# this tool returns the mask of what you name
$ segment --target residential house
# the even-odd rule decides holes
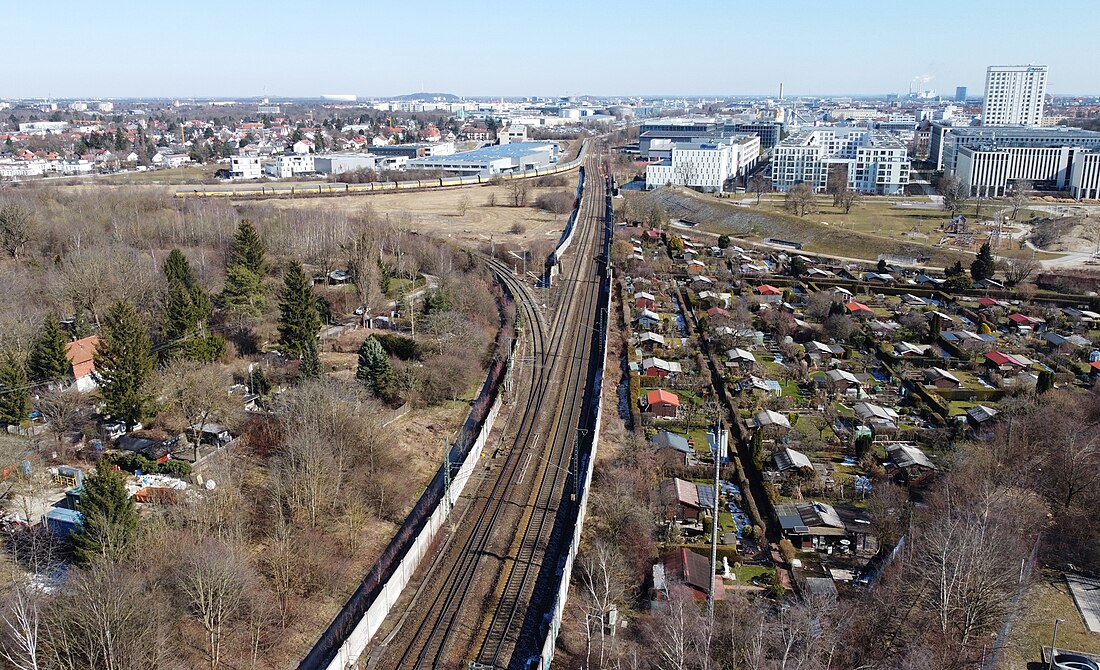
[[[694,452],[687,438],[681,435],[667,431],[660,431],[650,440],[650,444],[657,450],[658,458],[671,465],[682,466],[688,465]]]
[[[634,294],[634,306],[638,309],[655,310],[657,307],[656,297],[652,294],[644,291],[639,291]]]
[[[688,521],[698,521],[701,517],[701,511],[713,507],[714,491],[713,486],[706,484],[698,484],[677,478],[660,481],[658,490],[665,520]]]
[[[854,394],[858,395],[862,393],[863,385],[861,381],[852,373],[846,370],[836,369],[830,369],[825,374],[828,385],[832,392],[842,394]]]
[[[845,351],[844,346],[826,344],[815,340],[805,344],[806,355],[810,363],[820,366],[825,365],[834,358],[843,358]]]
[[[728,359],[728,364],[736,365],[739,370],[748,370],[753,368],[757,362],[754,354],[744,349],[735,347],[727,351],[726,355]]]
[[[680,404],[679,396],[670,391],[663,389],[657,389],[648,392],[645,397],[645,410],[649,413],[657,417],[668,418],[676,418]]]
[[[941,368],[933,367],[925,370],[923,376],[926,383],[942,389],[956,389],[962,386],[961,381],[951,373]]]
[[[782,296],[783,291],[777,287],[767,284],[763,284],[755,288],[757,294],[763,296]]]
[[[724,308],[715,306],[706,310],[706,314],[709,319],[728,319],[732,318],[731,313]]]
[[[787,417],[779,413],[772,410],[765,409],[758,412],[754,415],[754,422],[756,427],[765,430],[772,429],[776,432],[789,430],[791,426]]]
[[[874,312],[871,308],[864,304],[853,300],[847,303],[845,306],[850,315],[860,318],[869,318],[874,317]]]
[[[890,408],[886,408],[870,403],[861,402],[854,405],[853,409],[857,417],[866,424],[879,431],[891,431],[898,429],[899,414],[894,410]]]
[[[651,354],[656,348],[664,348],[666,345],[665,337],[651,331],[645,331],[638,336],[637,341],[638,347]]]
[[[1001,372],[1003,374],[1012,374],[1026,368],[1030,363],[1030,359],[1026,363],[1017,355],[1008,354],[998,351],[992,351],[984,354],[985,364],[987,368]]]
[[[894,352],[896,356],[901,357],[922,356],[926,354],[931,347],[928,345],[921,345],[902,341],[894,346]]]
[[[792,542],[796,549],[833,551],[837,549],[864,552],[874,551],[877,547],[872,532],[872,527],[869,517],[862,511],[852,507],[838,508],[823,502],[809,501],[775,505],[775,512],[779,520],[783,535]]]
[[[981,405],[977,405],[966,410],[966,420],[972,430],[980,435],[986,435],[991,434],[993,420],[998,414],[997,410]]]
[[[1072,334],[1067,336],[1051,331],[1044,333],[1044,339],[1051,348],[1065,348],[1069,349],[1088,348],[1092,346],[1091,341],[1077,334]]]
[[[813,469],[813,465],[809,458],[805,454],[790,448],[780,448],[773,454],[772,459],[777,472],[783,473],[794,470],[801,470],[805,468]]]
[[[75,386],[79,392],[88,392],[96,388],[94,355],[99,341],[97,336],[91,336],[66,343],[66,356],[70,363],[72,375],[75,381]]]
[[[912,444],[896,442],[888,444],[886,448],[889,460],[888,467],[901,480],[910,484],[915,484],[922,480],[937,469],[935,465],[920,448]]]
[[[659,314],[648,309],[642,309],[640,313],[635,318],[635,322],[638,326],[649,329],[661,325],[661,320]]]
[[[679,362],[671,362],[655,357],[649,357],[641,361],[640,368],[644,376],[651,377],[666,378],[680,373],[683,370]]]
[[[711,568],[709,558],[683,547],[664,553],[660,566],[654,566],[654,588],[657,593],[657,600],[667,599],[669,586],[673,579],[689,589],[695,599],[700,602],[708,599],[713,589],[715,601],[724,599],[724,583],[720,575],[715,575]],[[661,576],[657,579],[658,567]]]
[[[1014,329],[1021,333],[1027,333],[1041,330],[1045,325],[1045,320],[1019,313],[1012,313],[1008,318]]]

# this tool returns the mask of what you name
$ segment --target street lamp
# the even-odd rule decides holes
[[[1056,618],[1054,621],[1054,625],[1050,656],[1048,663],[1048,670],[1053,670],[1054,659],[1056,650],[1057,636],[1058,628],[1059,624],[1065,621],[1063,618]]]

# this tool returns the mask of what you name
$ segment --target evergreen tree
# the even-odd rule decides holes
[[[264,302],[262,295],[262,278],[249,270],[244,265],[234,264],[227,267],[225,284],[220,297],[220,303],[223,307],[255,316],[259,315]]]
[[[114,418],[124,421],[129,430],[148,412],[153,399],[146,386],[155,366],[151,339],[146,327],[132,306],[127,303],[119,302],[113,306],[107,316],[94,358],[96,370],[95,375],[107,413]]]
[[[938,313],[933,313],[929,319],[929,342],[934,342],[939,338],[942,331],[942,319]]]
[[[135,538],[138,526],[138,515],[135,504],[127,492],[123,477],[105,462],[101,461],[92,474],[84,479],[83,492],[76,507],[83,517],[80,529],[72,536],[74,556],[79,564],[87,565],[98,559],[117,561],[125,557]]]
[[[996,269],[996,264],[988,242],[982,244],[976,258],[972,263],[970,267],[972,277],[974,281],[979,281],[993,277]]]
[[[87,319],[87,315],[82,305],[78,304],[75,309],[73,323],[71,330],[74,339],[81,339],[89,336],[93,333]]]
[[[278,328],[280,335],[279,342],[285,355],[291,358],[301,359],[307,348],[317,337],[321,325],[310,280],[306,275],[300,263],[295,262],[288,269],[284,278],[284,287],[280,295],[280,316]]]
[[[15,350],[7,350],[0,359],[0,423],[12,425],[18,425],[27,418],[30,404],[30,394],[25,365]]]
[[[320,377],[321,373],[321,364],[316,340],[312,340],[305,345],[303,350],[299,370],[301,377],[307,379]]]
[[[965,272],[961,261],[957,260],[953,265],[945,269],[945,276],[949,277],[958,276],[964,274]]]
[[[27,365],[30,378],[37,382],[59,382],[70,378],[71,366],[66,354],[66,346],[68,339],[56,317],[52,314],[47,316],[36,339],[32,345]]]
[[[256,276],[261,278],[266,275],[268,267],[265,258],[266,248],[250,221],[244,219],[239,225],[238,229],[231,243],[227,260],[227,266],[238,265],[243,266]]]
[[[384,398],[388,397],[393,386],[394,380],[394,373],[388,356],[379,341],[372,336],[365,339],[358,351],[358,365],[356,373],[356,377],[369,387],[376,396]]]
[[[187,288],[192,288],[196,283],[191,265],[188,260],[178,248],[171,251],[163,264],[162,269],[167,281],[170,285],[176,282],[180,283]]]
[[[1053,389],[1055,384],[1054,373],[1047,370],[1039,372],[1036,390],[1038,394],[1042,394]]]
[[[790,276],[797,278],[805,274],[809,270],[805,261],[801,256],[796,255],[791,258],[789,262],[788,269]]]

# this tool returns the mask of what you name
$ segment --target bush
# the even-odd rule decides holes
[[[160,463],[156,462],[141,454],[132,452],[121,452],[104,455],[103,461],[116,466],[121,470],[131,473],[140,471],[144,474],[162,474],[182,478],[191,474],[192,468],[190,464],[184,461],[174,459],[170,459]]]
[[[790,564],[796,556],[796,551],[791,540],[784,538],[780,540],[778,547],[781,556],[786,563]]]
[[[422,353],[419,344],[416,340],[398,334],[386,333],[372,335],[380,344],[386,353],[402,360],[420,360]]]
[[[541,194],[535,199],[535,207],[555,214],[565,214],[572,211],[575,199],[571,193],[563,191]]]
[[[535,186],[539,188],[558,187],[566,186],[568,182],[566,176],[558,174],[556,175],[548,175],[540,177],[535,180]]]

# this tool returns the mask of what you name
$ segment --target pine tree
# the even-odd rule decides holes
[[[107,413],[114,418],[125,421],[127,428],[132,428],[149,410],[153,398],[146,387],[155,365],[150,336],[144,324],[132,306],[127,303],[119,302],[113,306],[107,316],[94,358],[96,370],[95,375]]]
[[[56,317],[51,314],[44,321],[37,337],[32,345],[27,365],[30,378],[37,382],[58,382],[66,380],[71,376],[71,366],[66,354],[66,346],[68,339]]]
[[[123,477],[103,460],[92,474],[84,479],[83,492],[77,505],[77,509],[83,517],[81,528],[72,536],[74,556],[79,564],[87,565],[98,559],[117,561],[125,557],[135,538],[138,526],[138,515],[135,504],[128,494]]]
[[[77,304],[74,313],[73,324],[71,330],[74,339],[81,339],[89,336],[93,333],[91,327],[87,319],[87,315],[82,305]]]
[[[390,361],[380,342],[374,336],[366,338],[358,351],[358,365],[356,373],[356,377],[369,387],[377,397],[387,398],[393,386],[394,374]]]
[[[1044,371],[1039,372],[1037,383],[1036,391],[1038,394],[1042,394],[1053,389],[1055,385],[1054,373],[1045,369]]]
[[[250,221],[244,219],[239,225],[238,229],[231,243],[227,260],[227,266],[238,265],[243,266],[255,275],[261,278],[266,275],[268,267],[265,258],[266,248]]]
[[[307,348],[317,337],[321,325],[310,280],[306,275],[300,263],[295,262],[289,267],[284,278],[284,287],[280,295],[280,316],[278,328],[280,335],[279,342],[285,355],[291,358],[301,359]]]
[[[27,418],[30,404],[30,394],[25,365],[15,350],[7,350],[0,359],[0,423],[12,425],[18,425]]]
[[[942,330],[942,319],[938,313],[933,313],[929,319],[929,342],[935,342],[940,337]]]
[[[971,275],[974,281],[979,281],[993,277],[996,270],[996,264],[988,242],[982,244],[976,258],[972,263],[970,267],[971,271]]]
[[[231,242],[227,259],[226,282],[220,297],[220,304],[225,307],[258,316],[264,303],[262,293],[262,281],[267,272],[268,268],[265,258],[265,246],[250,222],[245,220],[240,223],[236,234]]]
[[[176,282],[183,284],[187,288],[192,288],[196,283],[191,265],[188,260],[178,248],[171,251],[163,264],[162,269],[167,281],[170,285]]]
[[[305,346],[303,350],[299,370],[301,377],[307,379],[316,378],[321,375],[321,365],[316,340],[311,340]]]

